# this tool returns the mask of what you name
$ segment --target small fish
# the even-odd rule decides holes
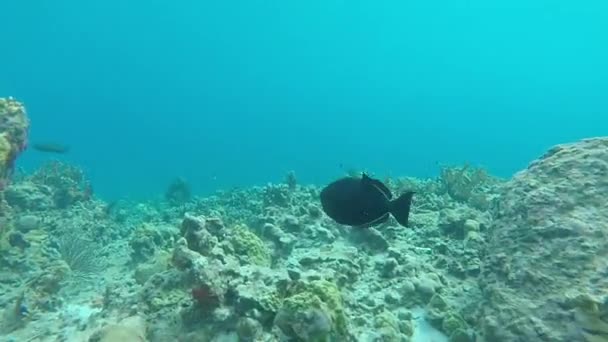
[[[363,174],[362,177],[345,177],[331,183],[322,190],[320,195],[323,211],[337,223],[361,228],[375,226],[387,221],[390,213],[400,225],[407,227],[411,203],[414,192],[410,191],[404,193],[395,200],[389,189],[380,181]]]
[[[61,154],[66,153],[70,150],[69,146],[60,144],[52,143],[36,143],[31,146],[35,149],[42,152],[57,153]]]
[[[21,303],[18,308],[18,313],[19,317],[25,317],[29,315],[29,311],[27,307],[24,303]]]

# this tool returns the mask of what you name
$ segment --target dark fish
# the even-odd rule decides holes
[[[333,182],[324,188],[321,192],[321,201],[324,212],[335,221],[340,224],[359,227],[371,227],[387,221],[390,212],[400,225],[407,226],[411,203],[414,192],[409,191],[394,199],[389,189],[380,181],[363,174],[361,178],[357,177],[346,177]]]
[[[69,146],[60,144],[52,143],[36,143],[32,145],[34,149],[42,152],[57,153],[61,154],[66,153],[69,151]]]

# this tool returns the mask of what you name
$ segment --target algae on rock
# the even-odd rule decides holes
[[[235,255],[245,262],[263,266],[270,266],[271,260],[271,255],[269,249],[259,237],[245,226],[237,225],[231,230],[230,241],[234,249]]]
[[[490,188],[498,183],[498,179],[491,177],[485,169],[478,167],[472,167],[469,163],[460,167],[446,166],[441,168],[439,179],[442,188],[450,197],[459,202],[466,203],[478,209],[486,210],[490,204],[490,199],[487,193]]]
[[[275,320],[276,326],[280,328],[283,333],[289,337],[301,340],[314,342],[329,341],[347,341],[349,334],[346,316],[344,311],[342,295],[336,285],[326,280],[315,280],[308,282],[298,282],[289,290],[290,294],[285,298]]]

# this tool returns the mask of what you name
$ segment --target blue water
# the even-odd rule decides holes
[[[39,0],[2,2],[0,70],[0,96],[13,96],[26,103],[32,122],[31,141],[58,141],[72,146],[70,153],[59,158],[84,166],[98,193],[107,197],[143,197],[161,193],[174,176],[185,176],[198,192],[281,180],[287,170],[295,170],[300,181],[323,183],[354,167],[380,174],[429,176],[437,173],[437,163],[461,163],[467,161],[488,167],[493,173],[507,177],[554,144],[608,133],[608,1],[521,0],[419,1],[209,1]],[[18,161],[21,167],[32,168],[53,157],[30,150]]]

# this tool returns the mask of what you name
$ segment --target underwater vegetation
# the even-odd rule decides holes
[[[101,247],[92,240],[82,236],[83,231],[65,231],[60,233],[59,237],[55,239],[56,249],[62,259],[66,264],[73,275],[78,278],[88,278],[92,277],[103,270],[103,257],[100,255]]]
[[[392,218],[360,230],[339,224],[325,214],[320,199],[323,187],[301,184],[292,171],[279,183],[222,191],[203,197],[193,195],[184,179],[171,183],[164,199],[138,203],[127,202],[107,203],[94,195],[85,173],[75,165],[52,161],[31,173],[14,177],[2,191],[4,209],[0,218],[0,339],[11,341],[329,341],[497,341],[608,341],[607,238],[608,217],[604,199],[608,186],[608,138],[597,138],[556,146],[509,180],[500,180],[471,165],[445,167],[435,179],[391,178],[381,182],[392,194],[415,191],[407,228]]]
[[[486,209],[490,206],[489,190],[498,185],[500,180],[488,174],[486,170],[482,168],[472,166],[468,164],[460,166],[442,166],[440,173],[439,180],[442,191],[444,191],[453,199],[459,202],[465,203],[482,210]]]

